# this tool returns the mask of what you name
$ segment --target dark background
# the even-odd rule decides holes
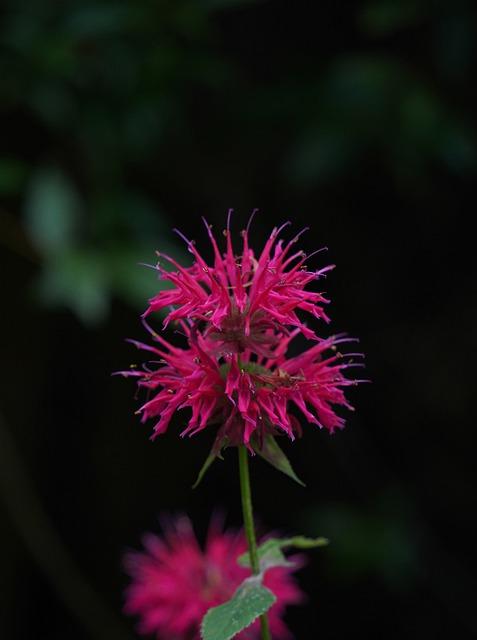
[[[134,622],[121,616],[122,591],[126,581],[119,562],[125,548],[138,545],[143,530],[158,530],[157,515],[167,512],[189,512],[202,538],[213,509],[225,509],[229,525],[240,526],[236,461],[233,450],[214,466],[196,492],[190,487],[211,443],[212,432],[184,441],[177,436],[185,418],[179,418],[154,445],[135,415],[134,384],[109,375],[139,358],[123,337],[145,337],[138,317],[158,285],[153,272],[137,265],[154,260],[154,249],[168,250],[183,258],[186,253],[171,228],[178,226],[208,252],[201,214],[222,230],[228,208],[234,206],[233,229],[243,229],[253,208],[260,207],[253,226],[253,243],[258,250],[274,224],[292,220],[292,233],[309,224],[302,242],[306,252],[327,245],[330,252],[316,256],[316,265],[338,264],[326,282],[333,325],[320,332],[345,330],[360,338],[372,384],[351,391],[356,409],[345,430],[331,437],[307,424],[303,440],[284,447],[309,488],[304,490],[256,459],[252,467],[256,507],[263,529],[330,537],[331,547],[313,552],[299,579],[310,596],[309,606],[289,612],[288,621],[299,640],[342,638],[361,632],[369,638],[469,638],[477,636],[476,592],[474,388],[475,319],[474,236],[466,220],[474,218],[477,154],[475,77],[477,30],[475,5],[472,1],[264,2],[229,0],[135,2],[3,0],[0,28],[0,233],[2,264],[0,454],[1,504],[0,634],[3,640],[134,638]]]

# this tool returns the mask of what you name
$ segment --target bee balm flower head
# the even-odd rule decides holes
[[[229,224],[226,233],[226,251],[221,255],[211,229],[207,226],[214,250],[215,260],[212,266],[206,265],[192,242],[186,241],[196,261],[192,267],[185,268],[168,259],[176,268],[175,272],[163,274],[175,285],[173,289],[160,292],[151,302],[145,316],[173,304],[164,324],[177,321],[186,340],[186,347],[180,348],[170,344],[143,320],[155,345],[133,343],[153,354],[153,359],[141,369],[121,372],[137,379],[139,387],[148,389],[148,401],[139,408],[143,420],[156,419],[153,437],[165,432],[175,412],[184,409],[190,409],[189,426],[181,433],[192,435],[211,425],[218,425],[214,449],[229,445],[261,443],[267,434],[286,433],[292,440],[301,427],[294,411],[305,417],[307,421],[332,432],[344,426],[344,420],[337,412],[339,407],[352,409],[344,394],[345,388],[358,382],[344,375],[351,367],[363,366],[353,360],[362,356],[358,353],[342,355],[339,346],[352,340],[342,335],[322,339],[304,325],[297,315],[299,311],[309,312],[317,318],[328,320],[321,305],[326,301],[322,294],[308,291],[305,287],[320,277],[329,268],[309,272],[303,252],[292,249],[298,236],[284,245],[279,238],[280,229],[274,229],[258,259],[248,245],[248,231],[244,231],[241,255],[234,255]],[[288,356],[290,342],[300,334],[313,342],[301,355]]]
[[[156,333],[154,339],[160,343],[158,347],[135,342],[137,346],[154,354],[156,365],[152,362],[142,370],[125,371],[122,375],[137,377],[139,387],[148,389],[149,400],[138,409],[144,421],[156,419],[152,438],[165,432],[174,414],[183,409],[190,409],[190,420],[182,435],[193,435],[209,426],[218,425],[215,448],[219,449],[225,443],[229,445],[249,444],[253,436],[261,442],[266,434],[284,433],[293,440],[300,427],[299,422],[292,412],[294,406],[308,421],[332,432],[344,426],[344,419],[335,412],[337,406],[353,409],[344,396],[344,388],[357,383],[345,377],[344,372],[354,364],[348,357],[344,358],[338,350],[338,345],[348,339],[339,336],[320,341],[303,354],[287,359],[285,354],[275,353],[272,358],[244,359],[237,362],[235,354],[221,360],[208,354],[207,347],[210,341],[199,335],[184,349],[172,346]]]
[[[210,335],[226,351],[243,351],[249,348],[265,356],[269,346],[274,344],[291,328],[298,328],[307,338],[316,339],[315,333],[298,318],[297,311],[304,311],[319,319],[329,321],[323,306],[329,302],[322,293],[308,290],[307,286],[321,277],[334,266],[330,265],[318,271],[309,271],[305,265],[307,258],[305,252],[295,250],[295,245],[301,234],[284,244],[279,235],[288,223],[274,229],[260,254],[256,257],[249,245],[249,228],[242,232],[242,246],[239,254],[235,255],[230,227],[230,211],[226,232],[226,251],[221,253],[211,227],[206,223],[207,231],[213,248],[214,264],[207,264],[193,242],[183,237],[194,260],[193,266],[187,268],[180,265],[172,258],[164,254],[158,256],[176,269],[172,272],[166,271],[158,261],[157,268],[163,278],[173,285],[172,289],[163,290],[152,298],[144,316],[148,316],[153,312],[173,307],[166,316],[164,326],[175,320],[189,320],[206,324],[206,335]]]

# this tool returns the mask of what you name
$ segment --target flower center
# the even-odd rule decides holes
[[[277,345],[280,338],[284,333],[283,329],[277,330],[276,323],[265,314],[260,311],[253,313],[250,319],[250,330],[246,334],[245,327],[247,312],[241,313],[237,310],[235,310],[224,319],[220,329],[216,328],[209,330],[207,335],[213,340],[221,343],[229,350],[233,352],[240,352],[249,349],[262,356],[267,357],[274,357],[273,348]]]
[[[257,376],[272,376],[273,372],[266,368],[258,364],[253,362],[249,362],[243,363],[241,361],[239,367],[242,372]],[[226,379],[230,371],[231,366],[230,363],[223,363],[219,368],[220,374],[222,379]]]

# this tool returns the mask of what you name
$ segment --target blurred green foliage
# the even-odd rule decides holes
[[[378,578],[392,589],[408,589],[421,579],[423,571],[423,562],[421,544],[422,533],[415,514],[411,513],[410,506],[399,492],[390,488],[375,498],[371,509],[356,508],[349,505],[322,505],[308,511],[305,519],[310,530],[317,527],[331,539],[326,559],[330,580],[353,582],[367,576]]]
[[[152,256],[154,247],[152,239],[160,238],[163,230],[162,219],[147,200],[131,193],[125,193],[122,199],[114,203],[112,194],[103,201],[98,201],[88,231],[89,238],[82,238],[88,218],[75,187],[58,168],[42,167],[32,175],[24,206],[24,216],[25,228],[33,245],[40,255],[44,266],[38,286],[41,299],[47,303],[65,305],[71,309],[85,322],[93,322],[103,319],[108,311],[110,294],[114,293],[140,308],[145,302],[161,285],[144,265],[138,266],[145,256]],[[169,243],[167,239],[161,240],[161,246],[167,253]],[[173,254],[179,251],[174,245],[169,248]]]
[[[4,151],[0,155],[0,194],[6,198],[5,211],[21,212],[24,229],[43,266],[38,291],[46,302],[66,305],[85,321],[104,320],[112,296],[119,296],[135,304],[159,285],[133,263],[149,260],[155,246],[168,244],[162,235],[169,229],[170,205],[162,201],[172,174],[163,171],[172,155],[174,189],[205,179],[209,191],[220,164],[219,188],[231,195],[253,191],[254,173],[263,169],[264,158],[250,159],[249,139],[253,135],[272,151],[278,125],[280,132],[280,151],[271,162],[289,190],[304,194],[318,185],[331,184],[354,173],[366,154],[384,164],[400,189],[426,188],[428,171],[435,166],[459,174],[477,169],[477,146],[470,105],[465,102],[475,50],[477,25],[467,18],[471,7],[467,1],[426,3],[419,0],[357,2],[353,9],[357,34],[337,51],[330,40],[324,56],[310,58],[275,48],[276,66],[265,57],[248,62],[245,49],[227,46],[227,19],[231,26],[241,11],[264,11],[271,3],[231,0],[156,2],[69,1],[57,2],[5,0],[0,31],[1,116],[5,124]],[[249,174],[240,171],[234,180],[234,165],[223,167],[217,157],[225,133],[236,129],[248,134],[230,139],[238,166],[251,162]],[[192,112],[212,111],[198,140],[198,130],[204,125]],[[180,157],[190,152],[192,164],[201,158],[194,177],[188,160]],[[393,53],[396,38],[404,55]],[[326,38],[317,24],[315,38]]]

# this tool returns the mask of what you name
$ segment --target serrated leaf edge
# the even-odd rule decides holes
[[[241,583],[229,600],[215,607],[211,607],[206,613],[202,619],[200,627],[201,640],[206,640],[204,634],[204,625],[206,624],[206,620],[212,612],[233,600],[239,590],[247,583],[258,583],[263,589],[269,593],[272,598],[272,601],[268,608],[255,616],[251,621],[251,622],[235,633],[231,636],[224,637],[223,640],[229,640],[249,627],[262,615],[268,611],[276,602],[277,598],[273,592],[262,584],[263,580],[263,571],[259,574],[250,576]]]

